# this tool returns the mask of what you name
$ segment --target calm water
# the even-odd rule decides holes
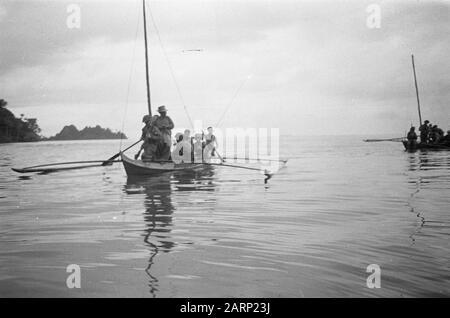
[[[361,137],[284,137],[282,154],[293,159],[265,186],[262,176],[256,172],[221,167],[201,173],[157,177],[145,180],[127,179],[122,165],[41,175],[37,174],[21,175],[12,172],[10,168],[50,162],[107,158],[118,151],[119,141],[50,142],[0,145],[0,296],[124,297],[254,297],[375,296],[450,296],[450,151],[405,153],[399,143],[363,143]],[[381,289],[369,289],[366,285],[366,266],[377,263],[381,268]],[[66,288],[66,266],[77,263],[81,268],[81,289]]]

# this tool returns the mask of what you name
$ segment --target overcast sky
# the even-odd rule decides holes
[[[403,134],[412,122],[418,124],[417,107],[411,63],[411,53],[415,55],[423,118],[439,124],[446,129],[450,129],[450,1],[197,1],[181,0],[177,1],[149,1],[148,5],[160,36],[160,42],[148,10],[151,91],[153,108],[164,103],[177,127],[190,126],[183,105],[185,104],[192,119],[202,119],[206,126],[216,125],[225,109],[231,105],[222,122],[222,127],[279,127],[282,134],[360,134],[391,133],[394,137]],[[45,136],[53,135],[65,125],[74,123],[78,128],[97,124],[117,130],[123,129],[131,137],[139,134],[142,115],[146,113],[145,73],[141,0],[117,1],[0,1],[0,98],[6,99],[13,113],[37,118]],[[381,28],[368,28],[366,7],[371,3],[379,4],[381,11]],[[67,28],[67,5],[77,3],[81,9],[81,28]],[[180,97],[162,48],[166,51],[181,93]]]

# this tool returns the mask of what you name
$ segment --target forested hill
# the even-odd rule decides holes
[[[121,132],[114,132],[107,128],[103,128],[98,125],[94,127],[86,127],[82,130],[78,130],[74,125],[65,126],[58,134],[45,140],[80,140],[103,139],[127,139],[126,135]]]
[[[41,140],[40,134],[41,130],[37,123],[37,119],[33,118],[25,118],[23,113],[20,118],[16,118],[14,114],[9,110],[6,107],[8,103],[4,99],[0,99],[0,143],[13,142],[24,142],[37,141]]]
[[[107,128],[103,128],[98,125],[94,127],[86,127],[80,131],[73,125],[66,126],[57,134],[49,138],[42,137],[40,134],[41,130],[37,123],[37,118],[25,118],[22,113],[20,118],[16,118],[12,112],[5,107],[9,104],[4,99],[0,99],[0,143],[15,142],[24,142],[46,140],[79,140],[102,139],[127,139],[126,135],[121,132],[114,132]]]

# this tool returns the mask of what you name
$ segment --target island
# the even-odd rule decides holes
[[[79,131],[74,125],[69,125],[64,127],[61,131],[54,136],[43,139],[46,140],[81,140],[104,139],[127,139],[127,137],[124,133],[120,132],[114,132],[107,128],[103,128],[98,125],[94,127],[86,127]]]
[[[41,135],[41,131],[36,118],[26,118],[22,113],[18,119],[11,111],[6,108],[8,104],[4,99],[0,99],[0,143],[19,142],[46,141],[82,140],[105,139],[127,139],[127,136],[121,132],[115,132],[108,128],[103,128],[98,125],[94,127],[86,127],[79,131],[74,125],[67,125],[58,133],[54,136],[48,138]]]
[[[25,118],[22,113],[20,118],[16,118],[14,114],[9,110],[6,107],[8,103],[4,99],[0,99],[0,143],[17,142],[25,142],[38,141],[42,139],[40,135],[41,130],[38,125],[36,118]]]

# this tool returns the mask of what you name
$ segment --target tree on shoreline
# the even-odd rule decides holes
[[[37,141],[41,140],[40,134],[41,130],[38,125],[36,118],[25,118],[22,114],[20,118],[16,118],[12,112],[5,108],[8,104],[6,100],[0,98],[0,143],[11,142],[22,142]]]

